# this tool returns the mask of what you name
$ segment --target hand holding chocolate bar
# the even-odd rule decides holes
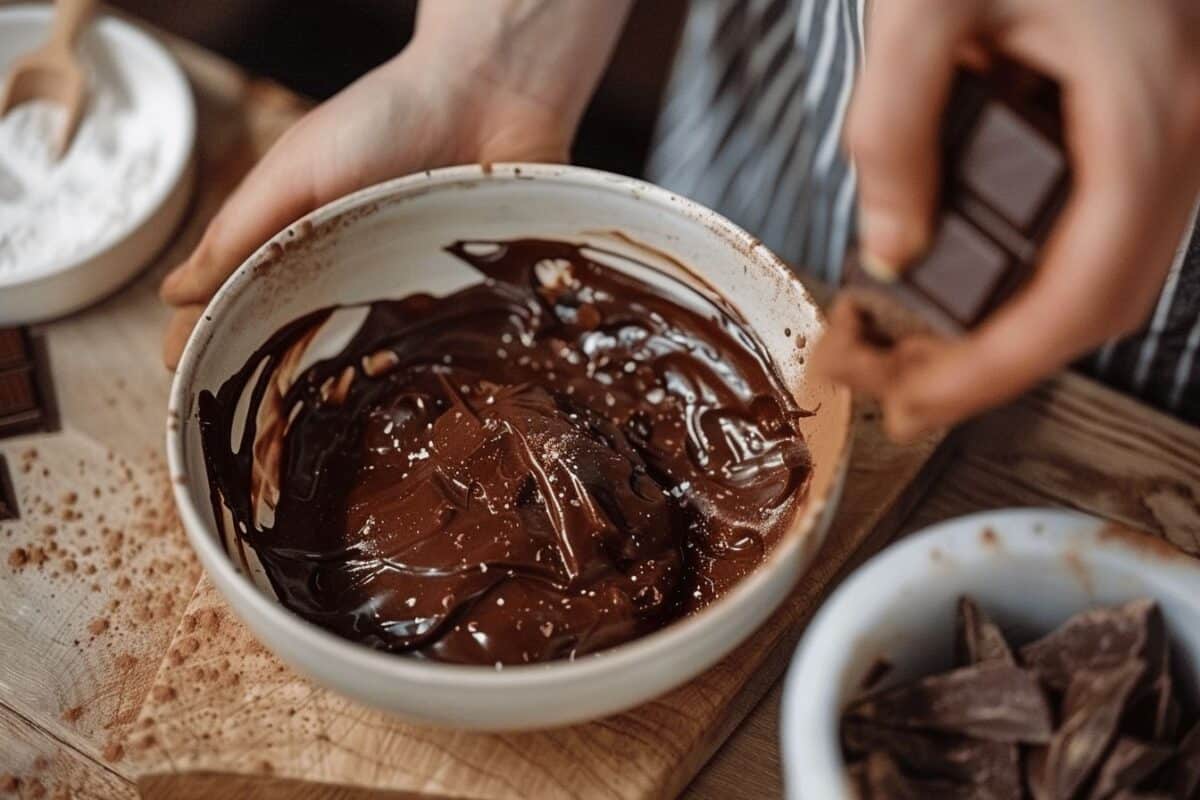
[[[1168,0],[1133,7],[1119,0],[1047,4],[1030,0],[990,0],[951,4],[903,0],[875,4],[868,25],[867,61],[849,114],[847,139],[859,170],[861,212],[856,264],[930,323],[886,338],[876,335],[878,310],[864,316],[861,304],[842,298],[832,313],[833,329],[816,358],[831,376],[881,399],[890,433],[903,440],[1007,400],[1107,339],[1132,331],[1144,321],[1160,289],[1200,187],[1200,161],[1193,156],[1200,133],[1200,13],[1193,3]],[[1034,65],[1062,88],[1061,137],[1041,82],[996,67],[1003,56]],[[955,68],[964,55],[988,74],[981,92],[955,84]]]

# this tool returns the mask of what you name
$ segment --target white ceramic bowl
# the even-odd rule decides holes
[[[782,751],[787,797],[797,800],[836,800],[850,797],[838,736],[840,714],[879,657],[895,665],[884,686],[946,668],[952,665],[954,620],[958,596],[969,593],[1002,628],[1020,642],[1045,634],[1074,614],[1088,608],[1113,605],[1145,596],[1158,600],[1168,626],[1180,674],[1191,675],[1190,695],[1200,698],[1200,563],[1164,543],[1077,512],[1032,509],[985,512],[939,524],[886,550],[855,572],[828,600],[808,629],[788,674],[781,712]]]
[[[356,699],[424,723],[480,729],[519,729],[567,724],[614,713],[650,699],[690,679],[717,661],[766,619],[791,590],[820,545],[841,488],[848,456],[851,412],[847,391],[808,377],[795,337],[816,341],[823,326],[818,308],[794,276],[759,242],[714,213],[666,191],[629,178],[574,167],[522,164],[450,168],[394,180],[336,201],[292,225],[252,256],[218,292],[188,343],[171,392],[168,455],[182,521],[209,576],[242,619],[275,652],[301,672]],[[673,265],[655,252],[669,253],[700,276],[687,279],[716,291],[748,318],[801,406],[819,411],[801,424],[815,464],[811,487],[790,528],[763,565],[707,610],[644,638],[578,661],[495,669],[432,663],[378,652],[337,637],[292,614],[238,570],[222,546],[214,526],[196,419],[196,393],[217,388],[282,324],[318,307],[406,295],[418,290],[444,295],[480,277],[441,248],[460,238],[502,239],[533,236],[567,238],[626,251],[667,270]]]
[[[149,35],[113,16],[101,15],[84,31],[79,46],[80,56],[93,80],[98,74],[119,93],[139,123],[158,129],[157,167],[147,194],[144,213],[129,218],[74,256],[35,271],[0,272],[0,325],[26,324],[67,314],[108,295],[135,276],[170,239],[189,202],[194,172],[192,154],[195,136],[195,111],[188,81],[167,50]],[[51,20],[50,4],[0,7],[0,75],[5,74],[11,61],[46,40]]]

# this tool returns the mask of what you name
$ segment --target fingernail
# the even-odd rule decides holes
[[[868,251],[863,251],[859,258],[862,269],[873,278],[884,283],[895,283],[899,277],[899,272],[894,266]]]
[[[165,298],[177,290],[182,282],[186,271],[187,261],[184,261],[167,273],[160,285],[160,296]]]
[[[864,270],[879,281],[894,282],[900,276],[902,266],[914,253],[919,234],[911,229],[911,224],[895,213],[887,210],[863,207],[860,214],[861,263]]]

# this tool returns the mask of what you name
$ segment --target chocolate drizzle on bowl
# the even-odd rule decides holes
[[[807,413],[796,406],[761,344],[733,310],[671,275],[612,251],[564,242],[528,239],[502,242],[456,242],[446,250],[482,273],[483,280],[442,298],[423,294],[313,312],[281,328],[218,391],[198,397],[201,435],[216,517],[247,568],[265,579],[285,606],[329,631],[379,649],[450,662],[504,665],[572,658],[640,637],[709,604],[761,562],[791,520],[811,474],[808,451],[794,423]]]

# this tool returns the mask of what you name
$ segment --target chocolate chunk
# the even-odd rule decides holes
[[[1152,600],[1138,600],[1116,608],[1092,610],[1072,617],[1051,633],[1013,654],[1000,630],[969,597],[958,602],[955,644],[959,661],[971,665],[868,695],[848,707],[842,719],[841,744],[847,759],[865,759],[853,771],[864,786],[891,797],[936,797],[940,791],[955,791],[959,797],[1047,800],[1200,800],[1200,727],[1191,704],[1177,690],[1181,676],[1172,672],[1171,646],[1161,612]],[[1058,720],[1050,738],[1013,734],[1013,717],[1029,713],[1030,697],[1012,687],[1014,674],[1034,679],[1048,707],[1043,732]],[[1187,720],[1187,734],[1180,738],[1181,721]],[[873,776],[869,758],[876,759]]]
[[[882,283],[857,266],[857,257],[851,254],[844,281],[866,295],[882,295],[913,310],[936,330],[952,334],[973,326],[1010,295],[1033,269],[1039,250],[1063,202],[1070,181],[1069,167],[1062,141],[1056,87],[1034,73],[1007,63],[985,76],[961,71],[942,125],[944,178],[938,223],[930,249],[895,283]]]
[[[42,405],[35,360],[30,340],[25,329],[12,328],[0,330],[0,438],[24,433],[45,427],[46,415]]]
[[[1143,695],[1127,713],[1122,728],[1125,733],[1134,737],[1156,742],[1175,742],[1182,712],[1175,694],[1175,682],[1171,673],[1169,640],[1164,634],[1157,645],[1158,653],[1149,660]],[[1152,650],[1154,645],[1146,648]]]
[[[1020,657],[1022,663],[1037,672],[1048,685],[1057,690],[1065,690],[1076,673],[1082,670],[1101,671],[1119,667],[1134,657],[1153,662],[1153,655],[1159,652],[1166,634],[1161,613],[1153,601],[1143,599],[1130,602],[1117,608],[1095,609],[1076,615],[1050,634],[1021,648]]]
[[[864,800],[985,800],[993,795],[982,793],[979,787],[936,780],[915,778],[904,774],[890,756],[882,752],[873,752],[866,759],[860,790]]]
[[[889,728],[857,720],[847,720],[842,727],[843,749],[852,756],[863,756],[876,751],[887,753],[907,771],[918,775],[992,787],[998,797],[1021,797],[1019,753],[1016,745],[978,740],[965,737]]]
[[[1106,759],[1101,765],[1089,796],[1090,800],[1103,800],[1122,790],[1135,788],[1140,782],[1152,773],[1172,755],[1171,748],[1124,737],[1118,739]]]
[[[1200,794],[1200,722],[1197,722],[1190,730],[1179,745],[1173,765],[1170,788],[1172,796],[1181,800],[1191,800]]]
[[[1075,672],[1068,686],[1063,705],[1063,718],[1061,726],[1050,742],[1046,758],[1045,772],[1051,798],[1072,798],[1100,762],[1116,733],[1121,716],[1146,669],[1146,664],[1138,658],[1115,668],[1099,671],[1082,669]]]
[[[1051,800],[1050,790],[1047,782],[1046,761],[1049,747],[1043,746],[1037,746],[1024,749],[1022,767],[1026,785],[1033,800]]]
[[[1015,665],[1014,655],[998,626],[990,620],[972,599],[964,596],[959,599],[957,621],[958,625],[956,647],[959,664],[963,666],[994,661]]]
[[[860,683],[859,690],[865,691],[875,688],[892,671],[893,667],[892,663],[884,658],[880,657],[875,660],[868,669]]]
[[[1052,718],[1045,694],[1033,672],[1007,664],[996,662],[961,668],[869,695],[847,708],[847,716],[895,727],[966,735],[989,741],[1039,743],[1049,742],[1052,731]]]

